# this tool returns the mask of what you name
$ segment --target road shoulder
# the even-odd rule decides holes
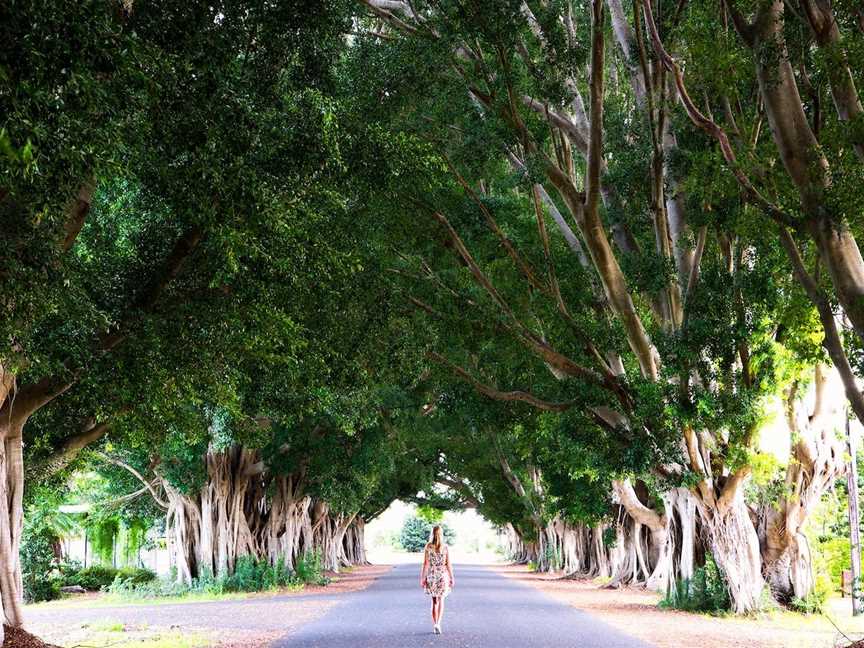
[[[691,648],[695,646],[709,646],[719,648],[833,648],[844,643],[840,634],[827,619],[815,616],[810,617],[781,612],[745,618],[728,616],[720,617],[659,608],[660,595],[640,588],[603,589],[594,580],[563,578],[559,575],[532,573],[525,566],[510,565],[492,567],[496,572],[534,587],[555,599],[576,608],[621,631],[659,648]]]
[[[365,589],[392,568],[388,565],[356,566],[349,571],[332,576],[333,580],[326,586],[307,587],[300,591],[255,594],[244,598],[226,600],[165,603],[148,605],[143,603],[105,607],[92,602],[62,607],[38,606],[25,610],[25,629],[49,642],[64,646],[124,647],[133,645],[137,648],[161,648],[180,645],[185,648],[261,648],[319,618],[341,601],[343,596]],[[183,643],[177,644],[181,635]]]

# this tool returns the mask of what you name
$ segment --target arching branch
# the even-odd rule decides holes
[[[430,358],[452,370],[456,374],[474,387],[478,392],[492,399],[507,402],[523,402],[545,411],[563,412],[573,407],[576,402],[553,402],[544,400],[528,392],[522,391],[501,391],[476,379],[466,370],[460,366],[453,363],[438,353],[430,352]]]
[[[150,493],[157,505],[166,510],[169,508],[169,504],[160,497],[152,483],[147,480],[133,467],[119,459],[115,458],[100,452],[100,457],[107,462],[118,467],[122,468],[131,474],[143,484]]]

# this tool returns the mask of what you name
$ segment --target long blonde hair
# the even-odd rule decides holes
[[[444,545],[442,529],[440,525],[436,525],[432,527],[429,542],[427,546],[434,549],[436,553],[442,553],[442,549]]]

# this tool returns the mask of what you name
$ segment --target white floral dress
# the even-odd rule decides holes
[[[428,564],[426,576],[426,584],[423,590],[429,595],[435,597],[446,597],[450,592],[449,574],[446,566],[447,558],[447,549],[440,553],[435,551],[430,547],[427,548]]]

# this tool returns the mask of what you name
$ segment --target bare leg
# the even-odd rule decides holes
[[[439,599],[440,598],[432,596],[431,599],[431,613],[433,625],[437,623],[438,603]]]
[[[445,599],[442,595],[439,600],[437,611],[437,622],[440,626],[444,611],[444,603]]]

